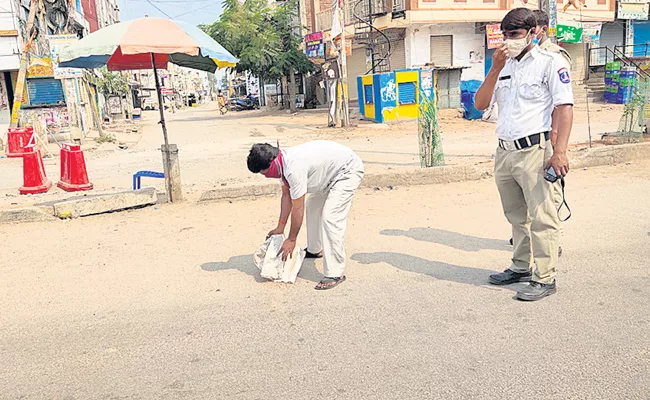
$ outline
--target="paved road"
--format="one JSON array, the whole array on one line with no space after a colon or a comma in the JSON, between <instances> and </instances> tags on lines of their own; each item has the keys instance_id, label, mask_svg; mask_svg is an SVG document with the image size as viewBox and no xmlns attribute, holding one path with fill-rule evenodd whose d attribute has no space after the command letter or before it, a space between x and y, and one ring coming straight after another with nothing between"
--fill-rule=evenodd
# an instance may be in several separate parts
<instances>
[{"instance_id":1,"label":"paved road","mask_svg":"<svg viewBox=\"0 0 650 400\"><path fill-rule=\"evenodd\" d=\"M574 216L566 226L565 254L558 272L559 293L536 304L512 300L516 285L500 288L487 285L487 274L508 267L509 230L500 211L493 181L360 192L350 219L348 281L330 292L313 291L322 264L306 263L295 286L260 282L250 256L277 217L277 199L229 203L171 205L63 222L0 226L3 250L0 277L0 399L593 399L647 399L650 395L650 216L649 162L572 172L567 192Z\"/></svg>"}]
</instances>

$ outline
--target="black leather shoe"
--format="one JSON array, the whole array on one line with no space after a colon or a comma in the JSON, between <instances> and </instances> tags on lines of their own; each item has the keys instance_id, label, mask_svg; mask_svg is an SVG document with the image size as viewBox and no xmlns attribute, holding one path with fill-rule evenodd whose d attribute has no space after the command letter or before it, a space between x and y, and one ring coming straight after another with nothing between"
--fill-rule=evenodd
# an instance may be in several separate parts
<instances>
[{"instance_id":1,"label":"black leather shoe","mask_svg":"<svg viewBox=\"0 0 650 400\"><path fill-rule=\"evenodd\" d=\"M547 284L543 284L538 282L532 281L529 286L519 291L516 296L517 299L525 301L536 301L553 294L557 292L556 283Z\"/></svg>"},{"instance_id":2,"label":"black leather shoe","mask_svg":"<svg viewBox=\"0 0 650 400\"><path fill-rule=\"evenodd\" d=\"M312 253L305 249L306 255L305 253L305 258L308 259L318 259L323 257L322 252L316 253Z\"/></svg>"},{"instance_id":3,"label":"black leather shoe","mask_svg":"<svg viewBox=\"0 0 650 400\"><path fill-rule=\"evenodd\" d=\"M528 282L531 280L532 272L522 273L518 273L513 271L507 268L504 272L490 275L489 278L489 282L494 285L506 285L514 283L523 282Z\"/></svg>"}]
</instances>

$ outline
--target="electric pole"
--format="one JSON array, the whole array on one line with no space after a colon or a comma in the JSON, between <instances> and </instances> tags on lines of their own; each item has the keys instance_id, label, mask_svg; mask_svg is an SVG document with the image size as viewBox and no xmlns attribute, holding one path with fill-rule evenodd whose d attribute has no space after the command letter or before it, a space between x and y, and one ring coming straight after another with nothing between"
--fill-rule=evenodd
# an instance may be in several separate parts
<instances>
[{"instance_id":1,"label":"electric pole","mask_svg":"<svg viewBox=\"0 0 650 400\"><path fill-rule=\"evenodd\" d=\"M20 67L14 92L14 98L11 116L10 128L18 128L19 113L23 100L23 95L29 55L29 51L33 44L36 32L35 33L34 24L37 10L39 7L39 0L31 0L30 5L30 10L28 16L25 32L28 37L20 57Z\"/></svg>"},{"instance_id":2,"label":"electric pole","mask_svg":"<svg viewBox=\"0 0 650 400\"><path fill-rule=\"evenodd\" d=\"M340 0L338 9L341 25L340 44L341 48L339 53L341 73L341 84L342 114L341 123L342 127L346 127L350 125L349 115L348 94L348 82L346 60L346 49L345 26L345 4L344 0Z\"/></svg>"},{"instance_id":3,"label":"electric pole","mask_svg":"<svg viewBox=\"0 0 650 400\"><path fill-rule=\"evenodd\" d=\"M549 18L548 35L548 39L553 43L557 43L557 5L555 0L540 0L539 5L539 9L547 14Z\"/></svg>"}]
</instances>

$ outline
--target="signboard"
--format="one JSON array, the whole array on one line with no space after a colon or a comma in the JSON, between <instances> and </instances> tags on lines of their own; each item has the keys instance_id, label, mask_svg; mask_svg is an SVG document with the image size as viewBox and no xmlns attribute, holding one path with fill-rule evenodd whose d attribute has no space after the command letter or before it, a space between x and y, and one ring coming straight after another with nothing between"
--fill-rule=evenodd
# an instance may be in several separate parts
<instances>
[{"instance_id":1,"label":"signboard","mask_svg":"<svg viewBox=\"0 0 650 400\"><path fill-rule=\"evenodd\" d=\"M557 33L558 41L566 43L580 43L582 40L583 28L579 27L564 25L557 25Z\"/></svg>"},{"instance_id":2,"label":"signboard","mask_svg":"<svg viewBox=\"0 0 650 400\"><path fill-rule=\"evenodd\" d=\"M486 25L486 29L487 41L488 49L494 49L500 46L504 42L503 34L500 28L500 24L492 24Z\"/></svg>"},{"instance_id":3,"label":"signboard","mask_svg":"<svg viewBox=\"0 0 650 400\"><path fill-rule=\"evenodd\" d=\"M552 0L548 0L549 2L549 13L548 11L549 18L548 37L552 38L557 36L557 6L556 1Z\"/></svg>"},{"instance_id":4,"label":"signboard","mask_svg":"<svg viewBox=\"0 0 650 400\"><path fill-rule=\"evenodd\" d=\"M648 20L649 4L645 2L643 2L632 0L625 0L625 2L618 2L617 18L627 20Z\"/></svg>"},{"instance_id":5,"label":"signboard","mask_svg":"<svg viewBox=\"0 0 650 400\"><path fill-rule=\"evenodd\" d=\"M27 69L27 77L29 78L48 77L52 77L54 74L52 65L52 61L51 57L47 56L40 57L32 56L30 58L30 62Z\"/></svg>"},{"instance_id":6,"label":"signboard","mask_svg":"<svg viewBox=\"0 0 650 400\"><path fill-rule=\"evenodd\" d=\"M315 33L311 33L305 36L306 50L306 54L308 58L324 58L324 49L323 32L317 32Z\"/></svg>"},{"instance_id":7,"label":"signboard","mask_svg":"<svg viewBox=\"0 0 650 400\"><path fill-rule=\"evenodd\" d=\"M173 95L174 93L174 89L172 88L161 87L161 94L164 95Z\"/></svg>"},{"instance_id":8,"label":"signboard","mask_svg":"<svg viewBox=\"0 0 650 400\"><path fill-rule=\"evenodd\" d=\"M599 47L600 34L602 27L602 23L598 22L590 23L592 22L582 22L582 29L583 27L582 37L583 43L587 43L591 44L591 47Z\"/></svg>"},{"instance_id":9,"label":"signboard","mask_svg":"<svg viewBox=\"0 0 650 400\"><path fill-rule=\"evenodd\" d=\"M58 68L60 53L68 46L78 41L77 35L71 34L63 35L48 35L48 39L50 44L51 57L53 68L54 76L56 79L73 78L79 78L83 76L83 69L73 68Z\"/></svg>"}]
</instances>

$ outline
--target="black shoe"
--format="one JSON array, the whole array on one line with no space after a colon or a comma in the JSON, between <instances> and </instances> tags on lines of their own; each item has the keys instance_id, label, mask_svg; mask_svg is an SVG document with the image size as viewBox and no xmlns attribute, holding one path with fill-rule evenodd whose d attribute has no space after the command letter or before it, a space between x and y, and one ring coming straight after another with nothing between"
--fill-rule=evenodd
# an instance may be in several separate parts
<instances>
[{"instance_id":1,"label":"black shoe","mask_svg":"<svg viewBox=\"0 0 650 400\"><path fill-rule=\"evenodd\" d=\"M305 249L306 254L305 257L307 259L318 259L323 257L322 252L316 253L312 253Z\"/></svg>"},{"instance_id":2,"label":"black shoe","mask_svg":"<svg viewBox=\"0 0 650 400\"><path fill-rule=\"evenodd\" d=\"M527 301L536 301L553 294L557 292L556 283L547 284L543 284L538 282L532 281L529 286L519 291L515 297L520 300Z\"/></svg>"},{"instance_id":3,"label":"black shoe","mask_svg":"<svg viewBox=\"0 0 650 400\"><path fill-rule=\"evenodd\" d=\"M532 274L530 271L525 273L518 273L511 270L507 268L504 272L490 275L489 278L489 283L496 285L506 285L514 283L523 282L530 282Z\"/></svg>"},{"instance_id":4,"label":"black shoe","mask_svg":"<svg viewBox=\"0 0 650 400\"><path fill-rule=\"evenodd\" d=\"M509 241L509 244L512 245L513 245L513 239L512 237Z\"/></svg>"}]
</instances>

